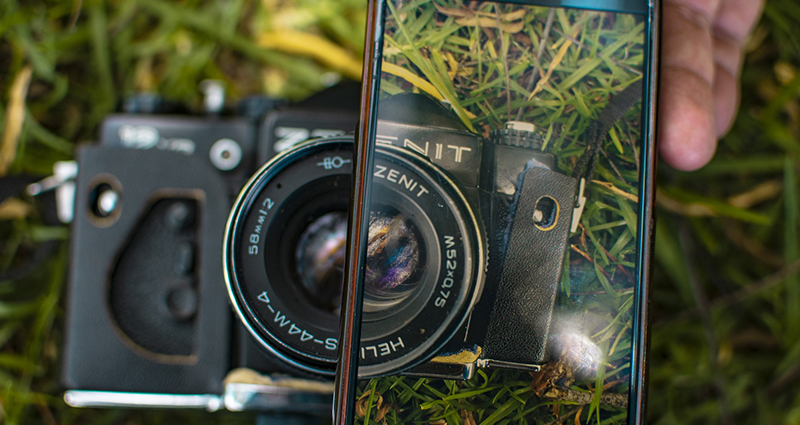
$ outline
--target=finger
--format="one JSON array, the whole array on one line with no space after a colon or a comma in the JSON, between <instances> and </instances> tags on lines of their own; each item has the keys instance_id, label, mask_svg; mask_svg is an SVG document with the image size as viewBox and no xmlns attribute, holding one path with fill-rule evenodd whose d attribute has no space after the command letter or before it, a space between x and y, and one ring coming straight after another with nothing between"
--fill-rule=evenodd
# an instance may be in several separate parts
<instances>
[{"instance_id":1,"label":"finger","mask_svg":"<svg viewBox=\"0 0 800 425\"><path fill-rule=\"evenodd\" d=\"M713 40L713 58L715 65L721 67L733 76L738 78L741 69L743 56L742 47L739 43L723 35L715 33Z\"/></svg>"},{"instance_id":2,"label":"finger","mask_svg":"<svg viewBox=\"0 0 800 425\"><path fill-rule=\"evenodd\" d=\"M720 6L720 3L726 0L664 0L663 2L665 7L682 7L690 9L699 15L703 16L707 21L711 22L712 18L716 16Z\"/></svg>"},{"instance_id":3,"label":"finger","mask_svg":"<svg viewBox=\"0 0 800 425\"><path fill-rule=\"evenodd\" d=\"M713 113L714 101L711 89L707 82L693 73L681 68L663 68L661 76L661 87L659 105L659 127L658 134L659 150L662 157L672 167L685 171L695 170L703 166L712 158L716 148L716 119Z\"/></svg>"},{"instance_id":4,"label":"finger","mask_svg":"<svg viewBox=\"0 0 800 425\"><path fill-rule=\"evenodd\" d=\"M742 59L742 53L741 46L730 38L715 36L714 41L714 52L715 72L713 86L717 136L722 136L730 130L739 106L739 87L738 78L740 74Z\"/></svg>"},{"instance_id":5,"label":"finger","mask_svg":"<svg viewBox=\"0 0 800 425\"><path fill-rule=\"evenodd\" d=\"M743 55L742 51L745 40L760 16L763 5L763 0L723 0L713 24L714 28L714 59L716 66L713 89L717 124L717 135L721 136L728 132L733 124L736 113L739 107L740 93L738 79L741 73Z\"/></svg>"},{"instance_id":6,"label":"finger","mask_svg":"<svg viewBox=\"0 0 800 425\"><path fill-rule=\"evenodd\" d=\"M716 70L713 91L713 95L716 114L715 113L717 135L720 137L726 134L732 126L739 107L740 97L739 84L738 79L728 72L724 67L718 66Z\"/></svg>"},{"instance_id":7,"label":"finger","mask_svg":"<svg viewBox=\"0 0 800 425\"><path fill-rule=\"evenodd\" d=\"M723 33L735 41L741 46L745 41L747 37L752 30L761 14L764 4L764 0L722 0L721 4L714 22L714 27L717 32Z\"/></svg>"},{"instance_id":8,"label":"finger","mask_svg":"<svg viewBox=\"0 0 800 425\"><path fill-rule=\"evenodd\" d=\"M715 65L712 50L711 19L713 8L702 10L689 3L702 3L708 7L711 2L674 0L665 2L663 11L661 87L659 105L659 149L664 160L673 167L682 170L694 170L706 164L715 152L717 130L714 99L712 90L715 73Z\"/></svg>"},{"instance_id":9,"label":"finger","mask_svg":"<svg viewBox=\"0 0 800 425\"><path fill-rule=\"evenodd\" d=\"M714 65L712 51L711 18L702 11L686 5L682 0L673 0L666 3L663 8L662 31L662 66L683 68L696 74L711 85L713 81Z\"/></svg>"}]
</instances>

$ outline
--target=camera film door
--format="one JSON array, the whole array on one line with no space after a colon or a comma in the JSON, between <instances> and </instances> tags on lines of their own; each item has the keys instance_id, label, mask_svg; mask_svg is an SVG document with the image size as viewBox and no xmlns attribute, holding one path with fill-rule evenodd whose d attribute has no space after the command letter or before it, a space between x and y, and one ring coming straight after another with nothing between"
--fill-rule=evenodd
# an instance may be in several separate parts
<instances>
[{"instance_id":1,"label":"camera film door","mask_svg":"<svg viewBox=\"0 0 800 425\"><path fill-rule=\"evenodd\" d=\"M409 2L389 0L371 4L365 79L360 145L357 149L348 273L336 412L337 423L483 422L550 423L571 415L575 422L637 423L641 421L647 261L652 198L653 106L656 6L646 1L553 0L502 2Z\"/></svg>"}]
</instances>

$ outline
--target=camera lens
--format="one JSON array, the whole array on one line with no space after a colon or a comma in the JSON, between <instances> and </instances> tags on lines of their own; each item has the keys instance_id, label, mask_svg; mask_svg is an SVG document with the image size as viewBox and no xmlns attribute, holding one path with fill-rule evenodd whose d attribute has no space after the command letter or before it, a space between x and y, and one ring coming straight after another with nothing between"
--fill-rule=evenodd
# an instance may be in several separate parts
<instances>
[{"instance_id":1,"label":"camera lens","mask_svg":"<svg viewBox=\"0 0 800 425\"><path fill-rule=\"evenodd\" d=\"M401 303L409 297L419 285L420 271L425 269L424 247L419 230L412 220L393 208L384 206L382 210L372 212L370 218L365 281L364 311L369 313L381 311Z\"/></svg>"},{"instance_id":2,"label":"camera lens","mask_svg":"<svg viewBox=\"0 0 800 425\"><path fill-rule=\"evenodd\" d=\"M225 245L226 281L234 308L247 329L267 351L300 369L332 376L338 353L339 319L351 181L352 139L336 138L304 144L281 154L262 167L243 189L232 210L226 230ZM469 309L481 292L485 259L481 227L461 192L449 178L427 160L400 149L381 147L376 153L368 237L362 328L363 343L371 346L376 357L361 356L366 375L379 375L421 361L438 350L465 322Z\"/></svg>"},{"instance_id":3,"label":"camera lens","mask_svg":"<svg viewBox=\"0 0 800 425\"><path fill-rule=\"evenodd\" d=\"M295 270L302 284L301 288L312 304L319 308L338 315L340 306L342 288L347 224L347 212L334 211L323 215L315 220L305 229L301 235L295 251Z\"/></svg>"}]
</instances>

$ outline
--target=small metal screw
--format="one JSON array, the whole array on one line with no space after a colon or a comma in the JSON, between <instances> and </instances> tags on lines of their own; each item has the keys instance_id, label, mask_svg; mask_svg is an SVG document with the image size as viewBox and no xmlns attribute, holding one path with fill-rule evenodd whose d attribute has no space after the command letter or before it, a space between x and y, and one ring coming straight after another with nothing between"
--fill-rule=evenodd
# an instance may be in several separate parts
<instances>
[{"instance_id":1,"label":"small metal screw","mask_svg":"<svg viewBox=\"0 0 800 425\"><path fill-rule=\"evenodd\" d=\"M213 165L220 170L225 171L229 171L234 169L240 164L242 157L242 150L239 144L233 140L226 137L215 142L212 146L209 152L209 157Z\"/></svg>"}]
</instances>

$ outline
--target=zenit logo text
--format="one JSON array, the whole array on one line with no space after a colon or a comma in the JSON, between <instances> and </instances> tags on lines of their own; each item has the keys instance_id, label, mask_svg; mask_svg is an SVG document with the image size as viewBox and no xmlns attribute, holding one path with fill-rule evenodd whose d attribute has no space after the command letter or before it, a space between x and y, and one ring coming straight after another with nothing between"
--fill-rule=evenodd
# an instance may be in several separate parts
<instances>
[{"instance_id":1,"label":"zenit logo text","mask_svg":"<svg viewBox=\"0 0 800 425\"><path fill-rule=\"evenodd\" d=\"M381 178L393 183L400 185L412 193L416 193L416 197L419 197L426 193L429 193L429 190L405 174L402 174L397 170L380 165L376 165L376 170L374 173L374 177Z\"/></svg>"}]
</instances>

